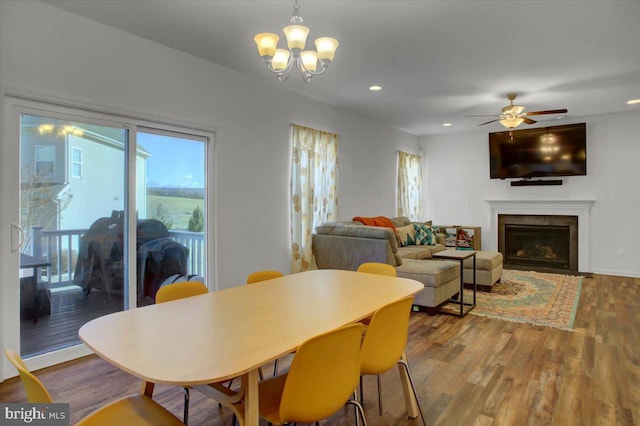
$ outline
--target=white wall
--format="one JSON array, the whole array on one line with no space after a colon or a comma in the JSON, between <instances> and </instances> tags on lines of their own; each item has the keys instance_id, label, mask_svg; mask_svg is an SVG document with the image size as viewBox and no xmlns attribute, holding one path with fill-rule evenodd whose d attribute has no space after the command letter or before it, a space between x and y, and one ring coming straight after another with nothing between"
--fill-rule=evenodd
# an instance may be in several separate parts
<instances>
[{"instance_id":1,"label":"white wall","mask_svg":"<svg viewBox=\"0 0 640 426\"><path fill-rule=\"evenodd\" d=\"M289 271L289 218L288 210L289 122L340 134L339 219L349 219L356 215L393 215L395 208L395 185L396 149L401 148L413 152L418 151L418 138L382 125L375 121L295 94L286 89L286 83L274 89L262 79L257 79L63 11L37 1L0 2L0 90L3 94L28 93L38 97L55 98L80 106L85 105L108 112L115 111L177 124L192 123L200 128L215 130L216 182L215 230L217 243L217 279L219 288L242 284L249 271L267 268ZM0 249L4 255L10 244L8 228L0 231ZM10 194L11 188L2 188L2 195ZM8 275L0 268L0 278ZM13 159L1 158L2 164ZM331 72L322 78L331 79Z\"/></svg>"},{"instance_id":2,"label":"white wall","mask_svg":"<svg viewBox=\"0 0 640 426\"><path fill-rule=\"evenodd\" d=\"M426 216L438 223L482 226L484 231L490 228L489 206L484 200L595 200L591 210L589 235L590 259L591 272L598 273L640 277L640 262L637 245L640 240L640 228L637 224L640 211L640 141L640 112L636 109L632 112L611 116L599 116L572 122L587 122L587 176L564 177L562 186L543 186L511 187L508 180L493 180L489 178L489 162L488 133L497 129L487 128L471 133L420 137L426 159L425 182L425 202ZM491 235L483 234L483 247L496 247L498 235L492 230ZM559 122L544 125L568 124Z\"/></svg>"}]
</instances>

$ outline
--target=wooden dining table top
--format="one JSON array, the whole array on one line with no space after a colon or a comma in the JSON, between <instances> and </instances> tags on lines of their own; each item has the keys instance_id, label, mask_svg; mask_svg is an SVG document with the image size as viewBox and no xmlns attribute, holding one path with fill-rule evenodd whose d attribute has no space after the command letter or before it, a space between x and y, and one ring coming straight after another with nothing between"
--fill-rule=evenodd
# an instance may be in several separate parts
<instances>
[{"instance_id":1,"label":"wooden dining table top","mask_svg":"<svg viewBox=\"0 0 640 426\"><path fill-rule=\"evenodd\" d=\"M93 320L82 326L79 331L80 339L101 357L116 366L148 382L178 385L194 385L222 381L239 376L294 350L307 339L338 327L364 319L382 306L418 292L424 286L415 280L348 271L328 270L315 270L286 276L250 285L244 285L189 298L110 314Z\"/></svg>"}]
</instances>

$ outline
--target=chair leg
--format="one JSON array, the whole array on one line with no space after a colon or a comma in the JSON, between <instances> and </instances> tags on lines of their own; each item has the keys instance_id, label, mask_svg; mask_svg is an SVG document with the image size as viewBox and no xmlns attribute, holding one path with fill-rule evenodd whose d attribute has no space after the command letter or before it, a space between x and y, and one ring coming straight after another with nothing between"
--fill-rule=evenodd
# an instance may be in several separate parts
<instances>
[{"instance_id":1,"label":"chair leg","mask_svg":"<svg viewBox=\"0 0 640 426\"><path fill-rule=\"evenodd\" d=\"M379 408L379 414L382 415L383 413L382 403L381 388L381 380L380 375L376 375L377 379L378 400Z\"/></svg>"},{"instance_id":2,"label":"chair leg","mask_svg":"<svg viewBox=\"0 0 640 426\"><path fill-rule=\"evenodd\" d=\"M379 414L382 415L383 413L382 403L381 390L381 380L380 375L376 375L377 380L378 400L379 410ZM360 400L361 405L364 405L363 383L363 376L360 376L360 397L359 402Z\"/></svg>"},{"instance_id":3,"label":"chair leg","mask_svg":"<svg viewBox=\"0 0 640 426\"><path fill-rule=\"evenodd\" d=\"M353 399L348 401L347 400L347 404L351 404L355 406L356 412L357 413L356 418L356 424L358 424L358 420L359 418L362 420L363 426L367 426L366 418L365 417L364 410L362 406L357 400Z\"/></svg>"},{"instance_id":4,"label":"chair leg","mask_svg":"<svg viewBox=\"0 0 640 426\"><path fill-rule=\"evenodd\" d=\"M408 363L401 359L397 362L404 368L410 383L412 390L414 394L420 415L424 426L427 426L418 396L416 388L410 371Z\"/></svg>"},{"instance_id":5,"label":"chair leg","mask_svg":"<svg viewBox=\"0 0 640 426\"><path fill-rule=\"evenodd\" d=\"M190 393L189 388L185 387L184 390L184 401L183 422L186 426L188 423L189 405L190 397Z\"/></svg>"}]
</instances>

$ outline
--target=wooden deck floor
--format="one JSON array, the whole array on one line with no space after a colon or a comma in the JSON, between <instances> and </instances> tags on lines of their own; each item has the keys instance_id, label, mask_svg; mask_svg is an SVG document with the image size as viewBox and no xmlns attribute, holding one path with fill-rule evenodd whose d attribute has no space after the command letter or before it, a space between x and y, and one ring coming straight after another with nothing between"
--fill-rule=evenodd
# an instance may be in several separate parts
<instances>
[{"instance_id":1,"label":"wooden deck floor","mask_svg":"<svg viewBox=\"0 0 640 426\"><path fill-rule=\"evenodd\" d=\"M108 296L104 291L94 290L89 294L85 296L80 286L68 285L51 291L51 315L40 316L35 322L32 318L22 319L20 323L21 346L20 350L23 357L29 357L43 353L60 349L79 344L78 331L83 324L93 319L110 313L119 311L123 309L123 300L121 296Z\"/></svg>"},{"instance_id":2,"label":"wooden deck floor","mask_svg":"<svg viewBox=\"0 0 640 426\"><path fill-rule=\"evenodd\" d=\"M585 279L573 332L470 315L463 318L443 315L430 316L425 313L412 313L410 325L410 337L407 353L428 425L640 425L640 279L596 275L593 279ZM97 407L123 394L139 392L139 380L93 356L36 372L57 401L70 402L72 423ZM378 416L374 377L365 378L365 408L369 426L419 425L420 421L407 419L400 390L397 370L393 370L382 375L384 414ZM190 425L230 425L231 413L196 392L192 392ZM180 388L158 385L154 398L181 418L183 393ZM11 379L0 385L0 401L21 403L25 398L19 379ZM342 410L323 424L332 425L354 425L353 409Z\"/></svg>"}]
</instances>

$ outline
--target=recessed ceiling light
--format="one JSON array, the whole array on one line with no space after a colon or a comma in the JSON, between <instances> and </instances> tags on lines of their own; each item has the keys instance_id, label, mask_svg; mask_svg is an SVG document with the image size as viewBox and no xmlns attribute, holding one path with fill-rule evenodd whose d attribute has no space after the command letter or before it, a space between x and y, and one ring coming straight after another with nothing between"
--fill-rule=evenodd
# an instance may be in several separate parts
<instances>
[{"instance_id":1,"label":"recessed ceiling light","mask_svg":"<svg viewBox=\"0 0 640 426\"><path fill-rule=\"evenodd\" d=\"M627 104L631 105L640 104L640 99L632 99L627 101Z\"/></svg>"},{"instance_id":2,"label":"recessed ceiling light","mask_svg":"<svg viewBox=\"0 0 640 426\"><path fill-rule=\"evenodd\" d=\"M452 125L452 123L443 123L442 126L445 127L451 127Z\"/></svg>"},{"instance_id":3,"label":"recessed ceiling light","mask_svg":"<svg viewBox=\"0 0 640 426\"><path fill-rule=\"evenodd\" d=\"M373 85L369 87L369 90L372 91L379 91L383 88L379 85Z\"/></svg>"}]
</instances>

